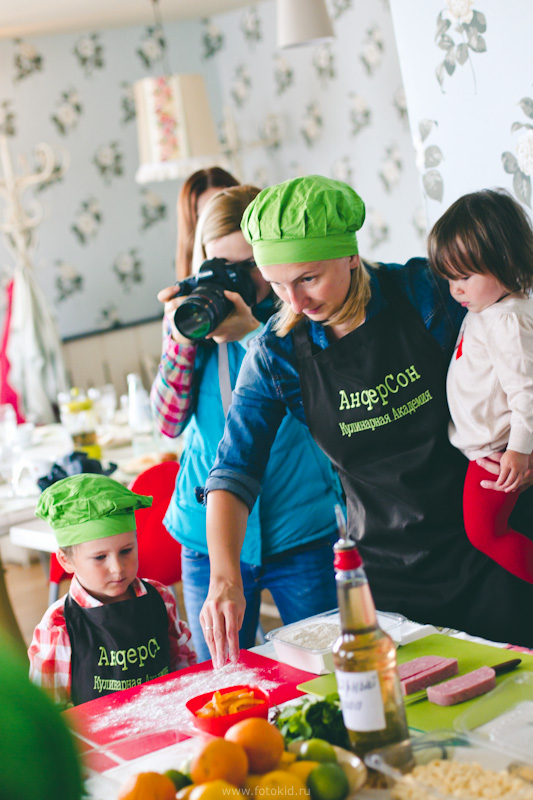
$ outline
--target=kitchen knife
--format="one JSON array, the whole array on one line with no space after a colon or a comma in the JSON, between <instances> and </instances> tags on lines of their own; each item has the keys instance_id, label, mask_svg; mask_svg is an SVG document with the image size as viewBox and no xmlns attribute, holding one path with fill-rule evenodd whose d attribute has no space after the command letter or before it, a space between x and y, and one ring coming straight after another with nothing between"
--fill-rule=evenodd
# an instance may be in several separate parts
<instances>
[{"instance_id":1,"label":"kitchen knife","mask_svg":"<svg viewBox=\"0 0 533 800\"><path fill-rule=\"evenodd\" d=\"M518 667L521 662L521 658L516 658L498 664L491 667L493 669L497 676L511 671ZM410 704L418 701L427 699L427 690L424 689L417 692L404 696L404 704Z\"/></svg>"}]
</instances>

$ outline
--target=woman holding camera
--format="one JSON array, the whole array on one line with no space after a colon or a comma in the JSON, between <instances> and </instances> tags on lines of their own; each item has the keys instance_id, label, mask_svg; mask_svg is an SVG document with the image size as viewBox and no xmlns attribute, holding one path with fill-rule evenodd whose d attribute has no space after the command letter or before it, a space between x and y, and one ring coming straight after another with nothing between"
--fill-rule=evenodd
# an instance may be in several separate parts
<instances>
[{"instance_id":1,"label":"woman holding camera","mask_svg":"<svg viewBox=\"0 0 533 800\"><path fill-rule=\"evenodd\" d=\"M399 612L418 622L456 628L480 637L532 647L532 626L525 621L533 596L531 585L516 578L471 545L464 531L461 499L466 460L447 440L449 417L445 387L446 371L465 310L451 298L446 281L431 275L426 259L413 259L404 264L367 264L359 258L356 234L366 217L364 203L349 185L317 175L290 180L262 191L244 212L242 228L262 275L283 302L281 311L254 340L242 366L216 461L207 481L207 539L213 567L209 595L201 614L215 667L238 657L237 634L245 605L239 584L238 559L247 514L254 502L271 443L287 413L305 424L339 471L347 498L349 533L357 540L378 609ZM499 467L489 462L481 464L491 471ZM525 531L531 531L531 518L525 521ZM517 503L527 505L528 492Z\"/></svg>"},{"instance_id":2,"label":"woman holding camera","mask_svg":"<svg viewBox=\"0 0 533 800\"><path fill-rule=\"evenodd\" d=\"M256 303L250 308L238 292L224 291L234 310L203 340L194 342L180 334L173 321L176 308L187 302L187 297L177 296L176 286L162 290L157 297L165 304L166 331L163 354L151 394L154 414L161 432L174 438L185 430L185 442L175 491L164 522L169 531L182 545L182 575L186 610L199 660L210 658L198 615L206 598L210 579L210 567L207 544L205 506L197 501L195 488L204 484L224 431L225 414L221 389L226 371L233 388L250 340L262 330L273 309L273 295L252 260L253 254L240 229L241 215L260 190L250 186L238 186L222 190L208 201L198 221L193 263L196 273L205 259L224 258L232 268L248 271L256 289ZM261 591L269 588L284 624L336 607L336 599L331 547L337 536L334 505L342 502L340 484L327 458L320 451L303 425L288 414L279 428L264 475L261 492L248 519L240 561L239 584L246 599L246 611L239 638L240 647L253 647L258 622ZM218 365L227 343L228 367Z\"/></svg>"}]
</instances>

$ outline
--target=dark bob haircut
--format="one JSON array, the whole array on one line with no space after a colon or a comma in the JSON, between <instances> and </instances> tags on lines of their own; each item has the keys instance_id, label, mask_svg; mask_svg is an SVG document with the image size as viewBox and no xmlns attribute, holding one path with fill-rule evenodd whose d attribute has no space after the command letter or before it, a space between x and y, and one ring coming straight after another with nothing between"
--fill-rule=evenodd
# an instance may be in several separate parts
<instances>
[{"instance_id":1,"label":"dark bob haircut","mask_svg":"<svg viewBox=\"0 0 533 800\"><path fill-rule=\"evenodd\" d=\"M493 274L509 292L521 291L527 293L533 288L533 231L529 217L520 204L504 189L488 189L463 196L453 203L434 225L428 237L428 257L431 268L438 275L446 279L456 279L472 273Z\"/></svg>"}]
</instances>

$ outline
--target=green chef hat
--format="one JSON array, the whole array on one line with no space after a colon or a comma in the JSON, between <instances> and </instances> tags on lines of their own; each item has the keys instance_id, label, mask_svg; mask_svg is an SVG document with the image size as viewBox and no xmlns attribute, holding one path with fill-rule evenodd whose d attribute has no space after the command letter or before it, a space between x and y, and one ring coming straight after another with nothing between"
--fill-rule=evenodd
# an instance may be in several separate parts
<instances>
[{"instance_id":1,"label":"green chef hat","mask_svg":"<svg viewBox=\"0 0 533 800\"><path fill-rule=\"evenodd\" d=\"M356 231L360 229L365 219L365 207L363 201L353 189L345 183L317 175L311 175L286 181L261 191L244 212L241 227L246 241L253 246L254 258L258 266L326 260L358 254Z\"/></svg>"},{"instance_id":2,"label":"green chef hat","mask_svg":"<svg viewBox=\"0 0 533 800\"><path fill-rule=\"evenodd\" d=\"M49 486L41 495L35 512L37 516L47 521L54 531L59 546L64 547L136 530L134 510L152 506L152 497L136 494L108 476L83 473L65 478Z\"/></svg>"}]
</instances>

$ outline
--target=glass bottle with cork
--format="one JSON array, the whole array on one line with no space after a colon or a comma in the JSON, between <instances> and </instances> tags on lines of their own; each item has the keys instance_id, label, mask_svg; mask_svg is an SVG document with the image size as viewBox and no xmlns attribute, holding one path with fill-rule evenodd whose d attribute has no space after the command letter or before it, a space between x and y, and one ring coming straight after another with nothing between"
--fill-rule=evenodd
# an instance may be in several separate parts
<instances>
[{"instance_id":1,"label":"glass bottle with cork","mask_svg":"<svg viewBox=\"0 0 533 800\"><path fill-rule=\"evenodd\" d=\"M347 536L344 518L340 507L336 507L340 537L334 548L334 562L341 632L333 647L333 659L343 717L348 732L352 751L362 758L369 751L409 740L409 736L397 667L395 642L379 627L374 602L356 543ZM407 753L410 747L401 748Z\"/></svg>"}]
</instances>

